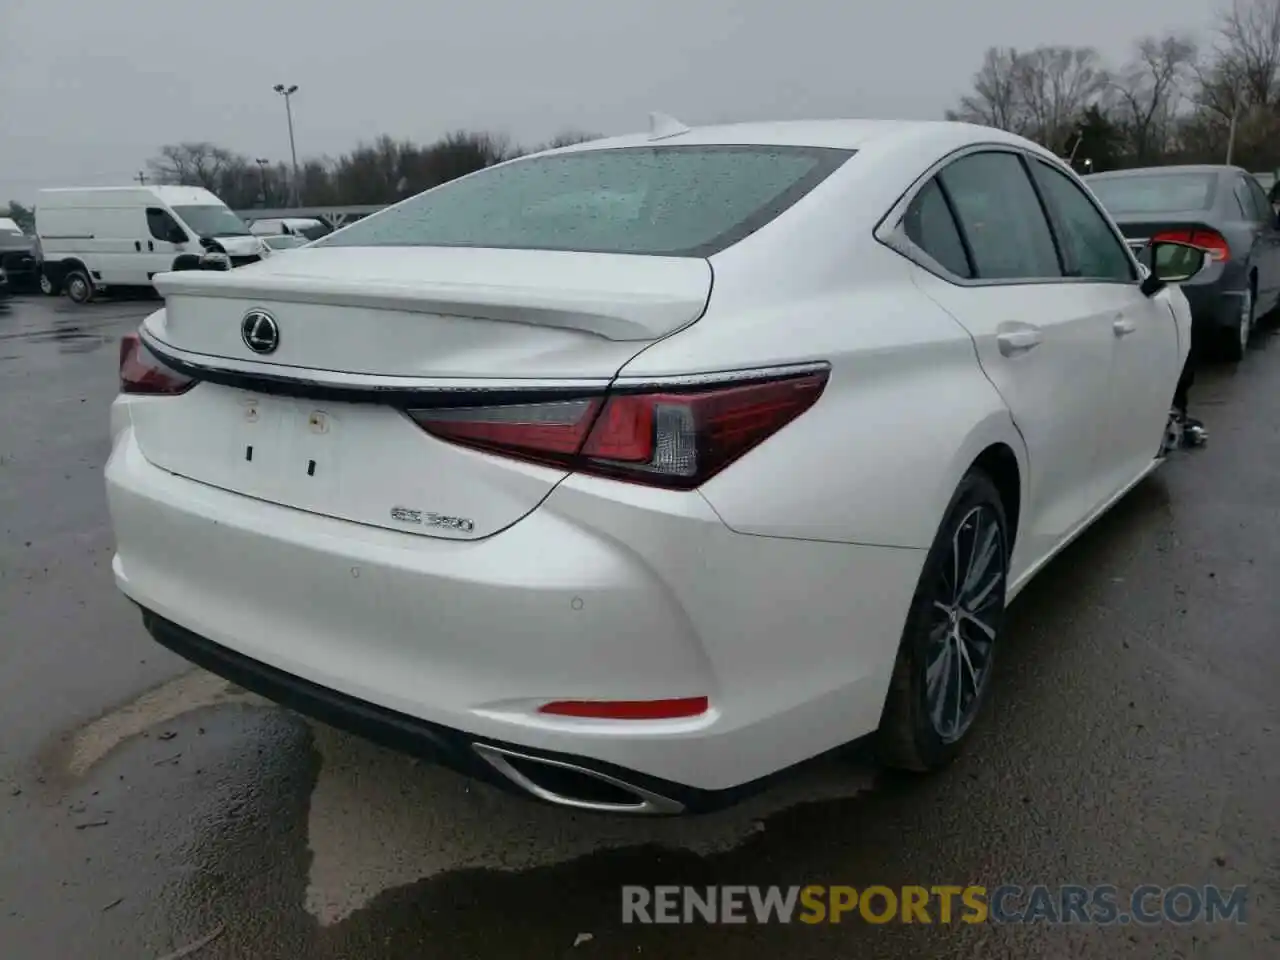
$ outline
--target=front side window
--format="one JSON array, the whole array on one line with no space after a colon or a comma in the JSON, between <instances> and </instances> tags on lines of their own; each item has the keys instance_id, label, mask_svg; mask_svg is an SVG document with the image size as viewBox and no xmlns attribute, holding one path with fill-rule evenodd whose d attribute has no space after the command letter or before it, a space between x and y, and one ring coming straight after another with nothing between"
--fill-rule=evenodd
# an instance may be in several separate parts
<instances>
[{"instance_id":1,"label":"front side window","mask_svg":"<svg viewBox=\"0 0 1280 960\"><path fill-rule=\"evenodd\" d=\"M516 160L445 184L321 239L318 246L401 246L476 247L672 256L710 256L760 229L811 190L850 157L854 151L792 146L663 146L586 151Z\"/></svg>"},{"instance_id":2,"label":"front side window","mask_svg":"<svg viewBox=\"0 0 1280 960\"><path fill-rule=\"evenodd\" d=\"M248 236L249 232L243 221L225 206L209 204L210 205L175 205L172 210L193 231L201 237Z\"/></svg>"},{"instance_id":3,"label":"front side window","mask_svg":"<svg viewBox=\"0 0 1280 960\"><path fill-rule=\"evenodd\" d=\"M942 190L935 179L926 184L911 201L903 218L903 229L907 237L918 247L953 275L963 278L971 278L973 274L959 231Z\"/></svg>"},{"instance_id":4,"label":"front side window","mask_svg":"<svg viewBox=\"0 0 1280 960\"><path fill-rule=\"evenodd\" d=\"M976 277L982 279L1043 279L1060 278L1062 273L1052 235L1041 204L1019 158L1011 153L994 151L968 155L948 165L939 176L951 202L972 255Z\"/></svg>"},{"instance_id":5,"label":"front side window","mask_svg":"<svg viewBox=\"0 0 1280 960\"><path fill-rule=\"evenodd\" d=\"M160 208L147 208L146 213L149 232L154 239L166 242L174 242L178 234L182 234L185 240L185 233L174 219L164 210Z\"/></svg>"},{"instance_id":6,"label":"front side window","mask_svg":"<svg viewBox=\"0 0 1280 960\"><path fill-rule=\"evenodd\" d=\"M1097 208L1080 187L1064 174L1042 162L1033 160L1030 165L1034 176L1048 204L1055 212L1062 252L1069 265L1068 275L1077 277L1098 280L1133 281L1137 277L1128 252Z\"/></svg>"}]
</instances>

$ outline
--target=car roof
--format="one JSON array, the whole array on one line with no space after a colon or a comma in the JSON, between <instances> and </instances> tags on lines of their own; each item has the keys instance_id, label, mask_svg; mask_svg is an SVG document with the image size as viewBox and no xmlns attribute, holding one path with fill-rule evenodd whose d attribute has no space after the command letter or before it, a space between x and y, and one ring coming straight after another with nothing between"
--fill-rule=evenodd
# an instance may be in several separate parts
<instances>
[{"instance_id":1,"label":"car roof","mask_svg":"<svg viewBox=\"0 0 1280 960\"><path fill-rule=\"evenodd\" d=\"M693 127L684 132L656 137L648 133L636 133L590 141L547 152L557 153L651 145L764 145L814 147L860 150L872 144L891 146L909 143L944 146L978 142L1011 143L1045 152L1042 148L1018 136L993 128L951 121L888 120L884 119L827 119L737 123Z\"/></svg>"}]
</instances>

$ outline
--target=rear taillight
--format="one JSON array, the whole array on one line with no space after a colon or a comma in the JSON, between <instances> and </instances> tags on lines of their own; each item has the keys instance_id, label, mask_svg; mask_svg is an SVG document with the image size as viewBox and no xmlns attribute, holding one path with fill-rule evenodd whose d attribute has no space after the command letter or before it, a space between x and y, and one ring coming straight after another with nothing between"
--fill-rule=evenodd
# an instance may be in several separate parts
<instances>
[{"instance_id":1,"label":"rear taillight","mask_svg":"<svg viewBox=\"0 0 1280 960\"><path fill-rule=\"evenodd\" d=\"M1230 255L1229 246L1225 238L1215 231L1203 228L1163 231L1153 236L1151 242L1172 242L1193 245L1207 250L1212 260L1220 262L1228 261Z\"/></svg>"},{"instance_id":2,"label":"rear taillight","mask_svg":"<svg viewBox=\"0 0 1280 960\"><path fill-rule=\"evenodd\" d=\"M119 366L120 392L126 394L171 395L182 394L191 388L196 381L172 370L160 363L143 344L136 332L123 336L120 345Z\"/></svg>"},{"instance_id":3,"label":"rear taillight","mask_svg":"<svg viewBox=\"0 0 1280 960\"><path fill-rule=\"evenodd\" d=\"M415 409L407 412L424 430L444 440L508 456L637 483L679 489L694 489L789 423L815 403L825 387L829 373L823 371L768 379L748 380L696 388L614 392L603 398L444 409Z\"/></svg>"}]
</instances>

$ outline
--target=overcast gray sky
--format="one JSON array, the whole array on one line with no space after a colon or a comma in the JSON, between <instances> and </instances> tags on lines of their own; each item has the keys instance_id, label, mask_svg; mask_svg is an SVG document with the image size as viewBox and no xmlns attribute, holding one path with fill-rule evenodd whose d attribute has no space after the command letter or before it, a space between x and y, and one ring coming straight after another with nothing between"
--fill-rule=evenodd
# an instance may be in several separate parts
<instances>
[{"instance_id":1,"label":"overcast gray sky","mask_svg":"<svg viewBox=\"0 0 1280 960\"><path fill-rule=\"evenodd\" d=\"M657 108L690 123L732 119L815 117L936 117L962 93L988 45L1089 44L1118 61L1141 34L1184 28L1207 36L1216 4L1202 0L966 0L528 0L0 0L0 205L11 198L30 203L41 186L126 184L161 143L208 139L254 157L288 158L284 104L271 88L277 82L296 83L295 118L299 155L336 154L384 132L425 142L458 127L487 128L530 142L569 127L612 133L645 128L647 111Z\"/></svg>"}]
</instances>

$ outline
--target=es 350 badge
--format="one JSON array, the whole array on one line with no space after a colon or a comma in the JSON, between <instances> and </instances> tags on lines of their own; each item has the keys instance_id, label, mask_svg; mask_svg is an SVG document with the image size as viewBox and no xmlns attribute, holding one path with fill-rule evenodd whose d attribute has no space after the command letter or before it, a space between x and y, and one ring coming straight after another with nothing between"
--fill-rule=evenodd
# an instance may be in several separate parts
<instances>
[{"instance_id":1,"label":"es 350 badge","mask_svg":"<svg viewBox=\"0 0 1280 960\"><path fill-rule=\"evenodd\" d=\"M430 527L454 530L468 534L474 532L475 526L470 518L455 517L399 506L391 507L390 514L393 520L403 523L412 524Z\"/></svg>"}]
</instances>

